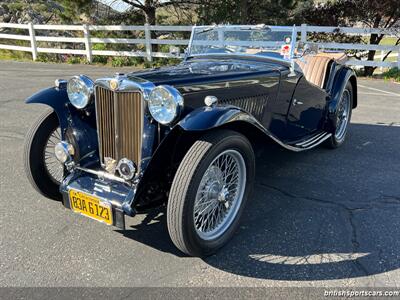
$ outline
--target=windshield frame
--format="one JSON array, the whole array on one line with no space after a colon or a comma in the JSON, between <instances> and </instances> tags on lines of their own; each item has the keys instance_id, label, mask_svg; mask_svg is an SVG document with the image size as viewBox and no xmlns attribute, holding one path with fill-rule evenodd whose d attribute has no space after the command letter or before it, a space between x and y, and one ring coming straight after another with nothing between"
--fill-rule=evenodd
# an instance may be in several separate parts
<instances>
[{"instance_id":1,"label":"windshield frame","mask_svg":"<svg viewBox=\"0 0 400 300\"><path fill-rule=\"evenodd\" d=\"M296 45L297 39L297 30L295 25L291 26L269 26L262 24L257 25L211 25L193 26L188 46L185 57L185 60L189 58L195 57L214 56L234 56L253 57L264 58L270 60L278 61L287 64L293 64L294 58L294 50ZM233 53L198 53L192 54L192 47L193 43L194 35L200 32L197 31L203 29L200 33L204 32L207 30L215 30L219 28L225 28L230 29L226 31L243 30L262 30L268 29L275 32L291 32L290 53L288 58L282 58L270 56L263 56L255 54L249 54L237 52Z\"/></svg>"}]
</instances>

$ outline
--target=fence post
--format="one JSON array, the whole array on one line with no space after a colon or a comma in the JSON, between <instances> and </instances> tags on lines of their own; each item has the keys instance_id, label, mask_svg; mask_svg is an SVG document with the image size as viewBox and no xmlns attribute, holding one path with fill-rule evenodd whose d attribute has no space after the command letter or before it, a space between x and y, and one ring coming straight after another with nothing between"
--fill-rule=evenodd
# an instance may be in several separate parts
<instances>
[{"instance_id":1,"label":"fence post","mask_svg":"<svg viewBox=\"0 0 400 300\"><path fill-rule=\"evenodd\" d=\"M301 42L306 42L307 40L307 24L301 24Z\"/></svg>"},{"instance_id":2,"label":"fence post","mask_svg":"<svg viewBox=\"0 0 400 300\"><path fill-rule=\"evenodd\" d=\"M225 39L224 34L225 36L224 32L224 28L222 27L223 28L218 28L218 41L221 47L224 47L225 45L224 41Z\"/></svg>"},{"instance_id":3,"label":"fence post","mask_svg":"<svg viewBox=\"0 0 400 300\"><path fill-rule=\"evenodd\" d=\"M400 71L400 49L399 49L397 57L397 67Z\"/></svg>"},{"instance_id":4,"label":"fence post","mask_svg":"<svg viewBox=\"0 0 400 300\"><path fill-rule=\"evenodd\" d=\"M37 47L35 35L35 31L34 28L33 23L30 22L28 25L29 32L30 38L32 57L35 62L37 59Z\"/></svg>"},{"instance_id":5,"label":"fence post","mask_svg":"<svg viewBox=\"0 0 400 300\"><path fill-rule=\"evenodd\" d=\"M85 47L87 60L90 64L92 61L92 51L91 47L90 32L89 25L84 23L83 28L85 43Z\"/></svg>"},{"instance_id":6,"label":"fence post","mask_svg":"<svg viewBox=\"0 0 400 300\"><path fill-rule=\"evenodd\" d=\"M145 43L146 49L146 57L149 62L153 61L152 60L152 51L151 36L150 27L148 23L146 23L145 26L145 35L146 45Z\"/></svg>"}]
</instances>

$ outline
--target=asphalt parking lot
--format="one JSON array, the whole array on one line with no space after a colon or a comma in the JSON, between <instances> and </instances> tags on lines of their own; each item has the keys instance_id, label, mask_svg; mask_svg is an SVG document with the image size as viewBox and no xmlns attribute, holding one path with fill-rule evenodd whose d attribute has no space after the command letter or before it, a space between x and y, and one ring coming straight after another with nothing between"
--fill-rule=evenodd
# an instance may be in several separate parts
<instances>
[{"instance_id":1,"label":"asphalt parking lot","mask_svg":"<svg viewBox=\"0 0 400 300\"><path fill-rule=\"evenodd\" d=\"M24 174L22 156L24 137L29 127L45 108L39 105L24 105L24 99L40 89L53 84L55 78L67 78L74 74L85 73L95 78L114 73L116 69L100 67L29 63L0 62L0 275L0 286L232 286L286 287L291 286L400 287L400 85L378 80L359 80L359 107L354 111L348 139L341 149L333 150L319 148L303 153L292 153L268 142L257 150L257 178L254 196L249 203L241 226L235 238L217 254L206 259L185 257L176 250L169 238L163 209L127 220L128 230L123 232L72 213L57 203L39 196L29 184Z\"/></svg>"}]
</instances>

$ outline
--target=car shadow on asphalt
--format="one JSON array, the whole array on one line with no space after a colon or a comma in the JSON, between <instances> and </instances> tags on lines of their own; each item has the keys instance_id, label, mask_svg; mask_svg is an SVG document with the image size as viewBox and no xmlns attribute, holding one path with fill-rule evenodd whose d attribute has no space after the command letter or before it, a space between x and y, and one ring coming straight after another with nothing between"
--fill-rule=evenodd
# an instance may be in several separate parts
<instances>
[{"instance_id":1,"label":"car shadow on asphalt","mask_svg":"<svg viewBox=\"0 0 400 300\"><path fill-rule=\"evenodd\" d=\"M283 149L271 143L261 144L257 147L257 173L254 193L248 204L239 229L234 238L216 254L203 260L218 269L235 274L254 278L280 280L319 280L338 279L373 275L400 268L400 162L398 152L400 148L400 127L377 125L351 124L348 141L340 149L332 150L321 147L307 152L295 153ZM125 236L165 252L169 252L178 256L183 256L173 245L168 235L165 218L165 209L162 208L147 215L141 224L135 225L132 230L122 231Z\"/></svg>"},{"instance_id":2,"label":"car shadow on asphalt","mask_svg":"<svg viewBox=\"0 0 400 300\"><path fill-rule=\"evenodd\" d=\"M166 207L163 206L156 209L152 210L146 214L144 219L138 224L132 225L126 230L116 230L121 233L126 237L134 240L156 249L160 251L170 253L175 255L179 257L185 257L185 255L176 248L169 237L167 226L166 217Z\"/></svg>"}]
</instances>

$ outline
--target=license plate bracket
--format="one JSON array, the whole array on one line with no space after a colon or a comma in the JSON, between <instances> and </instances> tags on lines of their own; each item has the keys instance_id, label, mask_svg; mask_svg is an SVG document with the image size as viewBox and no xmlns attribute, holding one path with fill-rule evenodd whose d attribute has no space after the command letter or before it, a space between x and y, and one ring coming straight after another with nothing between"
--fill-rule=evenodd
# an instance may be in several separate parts
<instances>
[{"instance_id":1,"label":"license plate bracket","mask_svg":"<svg viewBox=\"0 0 400 300\"><path fill-rule=\"evenodd\" d=\"M71 210L75 212L98 221L104 223L108 225L113 225L113 211L111 203L100 198L96 196L80 191L73 189L69 189L69 197Z\"/></svg>"}]
</instances>

